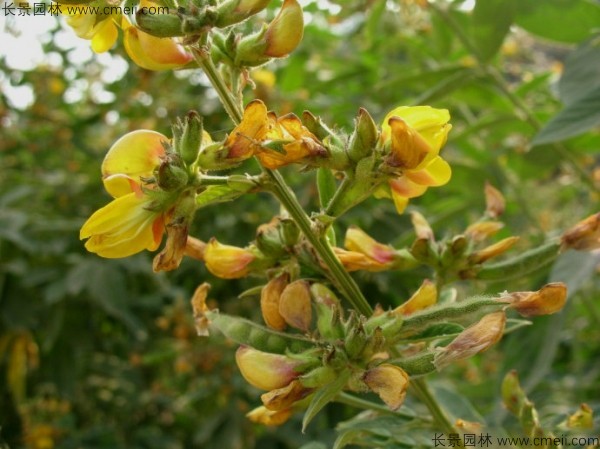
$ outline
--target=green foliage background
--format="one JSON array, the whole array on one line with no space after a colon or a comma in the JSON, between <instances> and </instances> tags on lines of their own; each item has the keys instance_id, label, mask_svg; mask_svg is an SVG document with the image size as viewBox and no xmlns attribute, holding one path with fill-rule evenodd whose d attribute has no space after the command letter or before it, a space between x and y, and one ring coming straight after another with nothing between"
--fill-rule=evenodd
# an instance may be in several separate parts
<instances>
[{"instance_id":1,"label":"green foliage background","mask_svg":"<svg viewBox=\"0 0 600 449\"><path fill-rule=\"evenodd\" d=\"M0 59L4 83L31 86L36 98L28 108L18 109L0 92L0 434L11 448L296 448L313 441L333 442L336 424L353 416L357 411L334 404L301 436L297 418L277 430L254 427L243 414L258 404L258 392L244 383L233 363L234 346L218 337L196 338L187 299L202 280L213 283L211 294L221 309L257 318L257 299L237 299L239 292L259 284L260 280L224 281L212 278L200 263L186 260L177 272L155 275L151 268L151 255L143 254L124 260L104 260L85 252L77 230L92 212L107 202L98 171L104 153L119 136L138 128L154 129L168 135L171 121L193 108L205 115L205 127L218 139L232 128L205 79L196 73L150 73L130 64L125 76L113 82L102 82L102 64L96 59L86 65L71 65L69 51L49 39L45 51L59 56L60 66L41 65L30 71L16 70ZM248 98L260 97L277 113L309 109L329 123L349 131L359 107L364 107L379 121L396 105L426 104L451 110L453 127L444 155L454 168L452 182L410 203L429 219L439 238L460 232L484 210L483 184L488 180L505 194L508 206L501 236L523 236L513 254L535 246L598 209L600 88L600 4L592 0L478 0L472 10L466 2L434 3L449 12L441 14L412 0L306 2L307 25L302 46L290 57L263 68L275 74L275 86L259 82ZM504 339L495 349L473 360L430 377L454 417L494 424L512 432L517 423L499 405L499 382L507 371L516 367L546 426L553 428L585 401L600 415L600 305L598 298L597 255L566 252L551 268L507 283L455 284L461 295L488 292L533 290L550 281L566 281L570 288L569 304L561 314L541 319ZM244 245L253 238L255 227L277 212L276 203L266 196L249 196L232 203L199 210L192 235L207 241L212 235L229 244ZM371 199L342 218L339 232L352 223L360 226L379 240L399 246L410 244L415 237L407 215L397 216L390 201ZM428 272L355 275L371 302L393 307L408 298ZM314 175L284 170L306 207L316 208ZM381 447L405 447L398 437L374 433ZM96 84L112 94L110 101L99 101L92 86ZM19 17L6 21L4 33L18 33ZM64 101L69 88L83 89L79 101ZM66 25L57 21L54 36ZM126 57L120 47L112 52Z\"/></svg>"}]
</instances>

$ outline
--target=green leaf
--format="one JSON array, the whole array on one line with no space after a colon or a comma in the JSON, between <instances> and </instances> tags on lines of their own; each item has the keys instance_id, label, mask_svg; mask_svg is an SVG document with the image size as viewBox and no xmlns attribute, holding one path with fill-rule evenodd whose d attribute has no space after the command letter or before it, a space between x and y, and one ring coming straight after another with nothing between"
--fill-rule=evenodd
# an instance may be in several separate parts
<instances>
[{"instance_id":1,"label":"green leaf","mask_svg":"<svg viewBox=\"0 0 600 449\"><path fill-rule=\"evenodd\" d=\"M600 5L593 0L519 0L516 18L515 23L529 32L544 38L567 43L577 43L587 39L600 22Z\"/></svg>"},{"instance_id":2,"label":"green leaf","mask_svg":"<svg viewBox=\"0 0 600 449\"><path fill-rule=\"evenodd\" d=\"M344 388L351 374L349 370L345 370L331 383L317 390L312 399L304 415L302 423L302 433L306 430L307 426L323 407L333 400L338 393Z\"/></svg>"},{"instance_id":3,"label":"green leaf","mask_svg":"<svg viewBox=\"0 0 600 449\"><path fill-rule=\"evenodd\" d=\"M322 208L326 208L329 203L335 194L337 187L336 181L332 171L328 168L320 167L317 172L317 182L320 204Z\"/></svg>"},{"instance_id":4,"label":"green leaf","mask_svg":"<svg viewBox=\"0 0 600 449\"><path fill-rule=\"evenodd\" d=\"M571 137L581 134L600 124L600 84L586 95L569 104L546 124L534 138L532 144L537 145L564 140Z\"/></svg>"},{"instance_id":5,"label":"green leaf","mask_svg":"<svg viewBox=\"0 0 600 449\"><path fill-rule=\"evenodd\" d=\"M564 68L561 78L558 84L559 96L563 103L567 105L585 96L594 89L600 86L600 37L583 44L572 52L565 61Z\"/></svg>"},{"instance_id":6,"label":"green leaf","mask_svg":"<svg viewBox=\"0 0 600 449\"><path fill-rule=\"evenodd\" d=\"M210 186L203 192L196 196L196 203L199 208L213 204L231 201L237 198L244 193L239 190L226 185L216 185L214 186Z\"/></svg>"},{"instance_id":7,"label":"green leaf","mask_svg":"<svg viewBox=\"0 0 600 449\"><path fill-rule=\"evenodd\" d=\"M489 60L498 52L511 25L516 11L516 5L514 0L478 0L473 11L472 33L473 41L478 51L480 57L484 60Z\"/></svg>"}]
</instances>

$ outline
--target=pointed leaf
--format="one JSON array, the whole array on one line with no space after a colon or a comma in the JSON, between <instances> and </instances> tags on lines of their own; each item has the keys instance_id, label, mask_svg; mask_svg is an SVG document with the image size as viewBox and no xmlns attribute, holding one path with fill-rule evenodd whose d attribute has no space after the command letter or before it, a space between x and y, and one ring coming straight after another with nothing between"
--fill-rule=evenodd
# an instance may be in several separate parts
<instances>
[{"instance_id":1,"label":"pointed leaf","mask_svg":"<svg viewBox=\"0 0 600 449\"><path fill-rule=\"evenodd\" d=\"M339 376L331 383L317 390L313 397L313 398L304 415L302 423L302 433L306 430L307 426L323 407L334 399L337 394L343 389L350 377L350 371L346 370L339 374Z\"/></svg>"},{"instance_id":2,"label":"pointed leaf","mask_svg":"<svg viewBox=\"0 0 600 449\"><path fill-rule=\"evenodd\" d=\"M511 26L516 10L516 5L514 0L478 0L473 11L473 26L472 31L473 41L478 50L479 56L485 60L491 59L497 52L500 48Z\"/></svg>"},{"instance_id":3,"label":"pointed leaf","mask_svg":"<svg viewBox=\"0 0 600 449\"><path fill-rule=\"evenodd\" d=\"M569 104L545 125L543 129L536 135L532 142L533 145L539 145L547 143L560 141L583 133L594 127L600 125L600 85L581 97Z\"/></svg>"}]
</instances>

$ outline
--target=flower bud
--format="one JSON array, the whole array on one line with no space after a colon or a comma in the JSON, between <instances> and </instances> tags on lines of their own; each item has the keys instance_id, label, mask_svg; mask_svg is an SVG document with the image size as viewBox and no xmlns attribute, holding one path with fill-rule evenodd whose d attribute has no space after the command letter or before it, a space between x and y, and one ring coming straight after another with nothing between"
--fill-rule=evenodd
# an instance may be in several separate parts
<instances>
[{"instance_id":1,"label":"flower bud","mask_svg":"<svg viewBox=\"0 0 600 449\"><path fill-rule=\"evenodd\" d=\"M519 416L524 405L527 400L525 394L520 385L516 370L512 370L504 377L501 388L501 394L504 405L509 411L515 415Z\"/></svg>"},{"instance_id":2,"label":"flower bud","mask_svg":"<svg viewBox=\"0 0 600 449\"><path fill-rule=\"evenodd\" d=\"M571 415L567 418L566 425L568 429L593 429L594 424L593 413L593 409L587 404L583 403L578 411Z\"/></svg>"},{"instance_id":3,"label":"flower bud","mask_svg":"<svg viewBox=\"0 0 600 449\"><path fill-rule=\"evenodd\" d=\"M261 291L261 297L260 302L262 315L264 320L268 327L278 330L283 330L286 326L286 322L279 311L281 294L289 282L289 276L286 272L272 279L265 285Z\"/></svg>"},{"instance_id":4,"label":"flower bud","mask_svg":"<svg viewBox=\"0 0 600 449\"><path fill-rule=\"evenodd\" d=\"M249 272L249 264L256 259L255 255L249 250L228 245L222 245L213 237L206 246L204 253L204 259L208 270L215 276L225 279L232 279L241 278L247 276Z\"/></svg>"},{"instance_id":5,"label":"flower bud","mask_svg":"<svg viewBox=\"0 0 600 449\"><path fill-rule=\"evenodd\" d=\"M519 314L525 317L554 314L559 311L564 307L567 297L567 288L565 284L560 282L554 282L546 285L537 291L531 292L518 292L510 293L501 297L498 301L510 303L509 307L516 310Z\"/></svg>"},{"instance_id":6,"label":"flower bud","mask_svg":"<svg viewBox=\"0 0 600 449\"><path fill-rule=\"evenodd\" d=\"M284 243L286 247L293 247L297 243L300 236L300 231L296 223L292 219L286 218L281 220L281 235Z\"/></svg>"},{"instance_id":7,"label":"flower bud","mask_svg":"<svg viewBox=\"0 0 600 449\"><path fill-rule=\"evenodd\" d=\"M303 36L304 25L302 8L296 0L285 0L277 17L269 24L265 37L267 44L265 55L278 58L286 56L294 50L299 44Z\"/></svg>"},{"instance_id":8,"label":"flower bud","mask_svg":"<svg viewBox=\"0 0 600 449\"><path fill-rule=\"evenodd\" d=\"M304 398L311 393L312 389L305 388L299 380L292 380L287 386L277 389L275 389L261 395L261 400L266 408L273 411L278 411L288 409L296 402Z\"/></svg>"},{"instance_id":9,"label":"flower bud","mask_svg":"<svg viewBox=\"0 0 600 449\"><path fill-rule=\"evenodd\" d=\"M435 241L434 233L428 222L423 215L418 212L414 211L411 214L411 221L415 231L417 239L422 239Z\"/></svg>"},{"instance_id":10,"label":"flower bud","mask_svg":"<svg viewBox=\"0 0 600 449\"><path fill-rule=\"evenodd\" d=\"M357 319L353 320L349 320L350 325L348 330L346 332L346 336L344 340L344 348L346 353L350 359L356 359L362 354L367 344L367 336L361 322ZM355 315L350 316L355 318Z\"/></svg>"},{"instance_id":11,"label":"flower bud","mask_svg":"<svg viewBox=\"0 0 600 449\"><path fill-rule=\"evenodd\" d=\"M189 111L184 121L181 137L175 144L175 148L186 164L192 164L197 159L202 143L204 136L202 118L196 111Z\"/></svg>"},{"instance_id":12,"label":"flower bud","mask_svg":"<svg viewBox=\"0 0 600 449\"><path fill-rule=\"evenodd\" d=\"M490 184L489 182L486 182L484 190L485 194L486 204L486 214L492 218L496 218L500 216L504 212L505 208L505 200L501 192Z\"/></svg>"},{"instance_id":13,"label":"flower bud","mask_svg":"<svg viewBox=\"0 0 600 449\"><path fill-rule=\"evenodd\" d=\"M242 375L248 383L257 388L268 391L278 389L286 386L300 374L295 370L300 363L283 355L263 352L247 346L240 346L236 352L236 362Z\"/></svg>"},{"instance_id":14,"label":"flower bud","mask_svg":"<svg viewBox=\"0 0 600 449\"><path fill-rule=\"evenodd\" d=\"M469 262L472 264L480 264L507 251L509 249L520 239L518 236L513 236L504 239L481 250L477 251L473 253L469 256Z\"/></svg>"},{"instance_id":15,"label":"flower bud","mask_svg":"<svg viewBox=\"0 0 600 449\"><path fill-rule=\"evenodd\" d=\"M360 108L354 132L350 138L348 145L348 154L353 161L356 162L371 154L377 142L378 136L377 126L366 109Z\"/></svg>"},{"instance_id":16,"label":"flower bud","mask_svg":"<svg viewBox=\"0 0 600 449\"><path fill-rule=\"evenodd\" d=\"M361 253L372 259L382 265L389 264L394 261L395 253L394 249L388 245L381 244L372 238L358 227L353 226L347 229L344 245L348 250Z\"/></svg>"},{"instance_id":17,"label":"flower bud","mask_svg":"<svg viewBox=\"0 0 600 449\"><path fill-rule=\"evenodd\" d=\"M504 225L502 222L494 221L482 221L484 222L479 222L469 225L465 231L465 235L475 242L480 242L494 235L504 227Z\"/></svg>"},{"instance_id":18,"label":"flower bud","mask_svg":"<svg viewBox=\"0 0 600 449\"><path fill-rule=\"evenodd\" d=\"M410 299L392 311L396 315L400 315L407 316L413 313L431 306L437 302L438 292L435 284L427 279L425 279L419 288L412 296Z\"/></svg>"},{"instance_id":19,"label":"flower bud","mask_svg":"<svg viewBox=\"0 0 600 449\"><path fill-rule=\"evenodd\" d=\"M354 251L348 251L335 247L334 252L346 270L351 271L363 270L372 272L383 271L389 269L388 264L382 264L369 257L362 253Z\"/></svg>"},{"instance_id":20,"label":"flower bud","mask_svg":"<svg viewBox=\"0 0 600 449\"><path fill-rule=\"evenodd\" d=\"M196 330L199 336L208 336L209 334L208 329L210 322L206 316L205 313L209 310L206 304L206 299L210 286L208 283L202 283L195 291L191 301Z\"/></svg>"},{"instance_id":21,"label":"flower bud","mask_svg":"<svg viewBox=\"0 0 600 449\"><path fill-rule=\"evenodd\" d=\"M299 379L303 386L307 388L318 388L329 384L334 381L337 377L337 373L332 367L328 366L320 366L299 377Z\"/></svg>"},{"instance_id":22,"label":"flower bud","mask_svg":"<svg viewBox=\"0 0 600 449\"><path fill-rule=\"evenodd\" d=\"M436 264L439 257L437 247L435 243L431 240L423 238L417 238L413 243L410 249L410 252L413 257L419 261L426 264Z\"/></svg>"},{"instance_id":23,"label":"flower bud","mask_svg":"<svg viewBox=\"0 0 600 449\"><path fill-rule=\"evenodd\" d=\"M264 425L269 426L278 426L284 424L290 417L292 413L291 409L282 410L278 411L274 411L270 410L263 406L260 406L247 413L246 416L249 420L255 423Z\"/></svg>"},{"instance_id":24,"label":"flower bud","mask_svg":"<svg viewBox=\"0 0 600 449\"><path fill-rule=\"evenodd\" d=\"M278 218L274 218L269 223L260 225L257 230L256 239L256 244L259 250L264 254L270 257L275 258L281 256L284 252L283 244L280 233L280 222Z\"/></svg>"},{"instance_id":25,"label":"flower bud","mask_svg":"<svg viewBox=\"0 0 600 449\"><path fill-rule=\"evenodd\" d=\"M287 324L297 329L307 332L310 328L312 317L312 312L310 291L308 282L301 280L297 280L286 286L281 294L279 302L279 312Z\"/></svg>"},{"instance_id":26,"label":"flower bud","mask_svg":"<svg viewBox=\"0 0 600 449\"><path fill-rule=\"evenodd\" d=\"M340 319L341 310L339 300L332 291L322 284L316 283L309 288L314 301L316 313L316 326L321 336L326 339L333 340L342 337L343 333L341 326Z\"/></svg>"},{"instance_id":27,"label":"flower bud","mask_svg":"<svg viewBox=\"0 0 600 449\"><path fill-rule=\"evenodd\" d=\"M163 190L168 192L172 192L182 188L188 183L188 174L181 158L177 153L167 152L156 172L157 185Z\"/></svg>"},{"instance_id":28,"label":"flower bud","mask_svg":"<svg viewBox=\"0 0 600 449\"><path fill-rule=\"evenodd\" d=\"M226 27L241 22L263 10L268 6L270 0L228 0L219 4L216 11L217 17L215 25L221 28Z\"/></svg>"},{"instance_id":29,"label":"flower bud","mask_svg":"<svg viewBox=\"0 0 600 449\"><path fill-rule=\"evenodd\" d=\"M478 353L486 350L498 341L499 341L503 334L506 320L505 312L501 311L486 315L479 321L463 331L447 346L439 349L435 356L434 361L435 366L439 370L458 360L468 358Z\"/></svg>"},{"instance_id":30,"label":"flower bud","mask_svg":"<svg viewBox=\"0 0 600 449\"><path fill-rule=\"evenodd\" d=\"M600 248L600 212L588 217L566 231L561 238L561 246L562 250L569 249L588 251L594 250Z\"/></svg>"},{"instance_id":31,"label":"flower bud","mask_svg":"<svg viewBox=\"0 0 600 449\"><path fill-rule=\"evenodd\" d=\"M235 63L240 66L255 66L263 64L271 58L278 58L285 57L295 49L302 39L304 26L302 9L297 0L284 0L281 10L275 19L265 28L257 33L243 38L239 43L236 50Z\"/></svg>"},{"instance_id":32,"label":"flower bud","mask_svg":"<svg viewBox=\"0 0 600 449\"><path fill-rule=\"evenodd\" d=\"M384 363L367 371L363 376L363 380L368 387L374 392L379 395L385 404L392 410L398 409L404 401L406 395L406 391L409 383L409 377L407 373L399 367L391 364Z\"/></svg>"},{"instance_id":33,"label":"flower bud","mask_svg":"<svg viewBox=\"0 0 600 449\"><path fill-rule=\"evenodd\" d=\"M140 30L149 34L150 35L161 38L167 38L180 36L184 36L185 34L182 29L182 17L177 14L148 14L142 8L136 12L136 23Z\"/></svg>"}]
</instances>

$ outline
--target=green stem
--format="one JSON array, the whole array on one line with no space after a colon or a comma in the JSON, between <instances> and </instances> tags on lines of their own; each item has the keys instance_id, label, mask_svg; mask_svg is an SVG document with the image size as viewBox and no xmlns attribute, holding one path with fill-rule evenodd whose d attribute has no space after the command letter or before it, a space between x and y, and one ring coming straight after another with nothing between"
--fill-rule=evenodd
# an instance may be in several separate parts
<instances>
[{"instance_id":1,"label":"green stem","mask_svg":"<svg viewBox=\"0 0 600 449\"><path fill-rule=\"evenodd\" d=\"M315 250L327 267L336 285L357 311L366 316L372 315L372 309L353 279L345 269L333 251L325 236L319 236L312 230L312 222L285 181L277 171L263 168L263 170L272 182L272 191L298 225L307 239L311 243ZM200 48L192 47L191 49L195 59L207 76L215 89L227 113L236 125L240 123L243 117L243 113L240 106L227 87L210 58L210 52L204 47Z\"/></svg>"},{"instance_id":2,"label":"green stem","mask_svg":"<svg viewBox=\"0 0 600 449\"><path fill-rule=\"evenodd\" d=\"M543 125L537 118L524 101L514 93L502 75L497 68L487 63L481 56L477 48L461 27L445 9L435 2L430 1L429 5L449 26L464 46L476 59L480 68L493 80L496 85L521 113L525 119L536 132L541 130ZM559 143L553 143L552 146L567 163L579 174L582 179L592 190L596 190L595 182L589 173L584 169L563 144Z\"/></svg>"},{"instance_id":3,"label":"green stem","mask_svg":"<svg viewBox=\"0 0 600 449\"><path fill-rule=\"evenodd\" d=\"M458 434L457 429L452 424L436 400L431 393L424 379L422 378L415 378L417 379L412 379L410 384L419 398L428 408L434 419L443 429L446 434ZM462 441L458 447L464 447Z\"/></svg>"},{"instance_id":4,"label":"green stem","mask_svg":"<svg viewBox=\"0 0 600 449\"><path fill-rule=\"evenodd\" d=\"M307 239L311 244L329 270L332 278L336 285L357 311L366 316L372 315L372 309L353 279L345 269L337 257L334 253L325 236L318 235L313 229L311 220L306 214L293 193L277 171L265 169L266 173L273 182L272 187L273 194L276 196L297 224Z\"/></svg>"},{"instance_id":5,"label":"green stem","mask_svg":"<svg viewBox=\"0 0 600 449\"><path fill-rule=\"evenodd\" d=\"M243 112L233 97L213 63L210 57L210 53L208 49L204 47L201 48L191 47L192 53L196 61L203 70L209 79L212 85L215 89L223 105L225 110L232 120L236 125L240 123L243 117Z\"/></svg>"},{"instance_id":6,"label":"green stem","mask_svg":"<svg viewBox=\"0 0 600 449\"><path fill-rule=\"evenodd\" d=\"M396 416L403 419L412 420L416 418L413 414L400 411L392 411L386 406L362 399L347 393L339 393L336 397L334 401L347 405L361 409L371 410L390 415ZM421 417L420 420L424 420Z\"/></svg>"}]
</instances>

